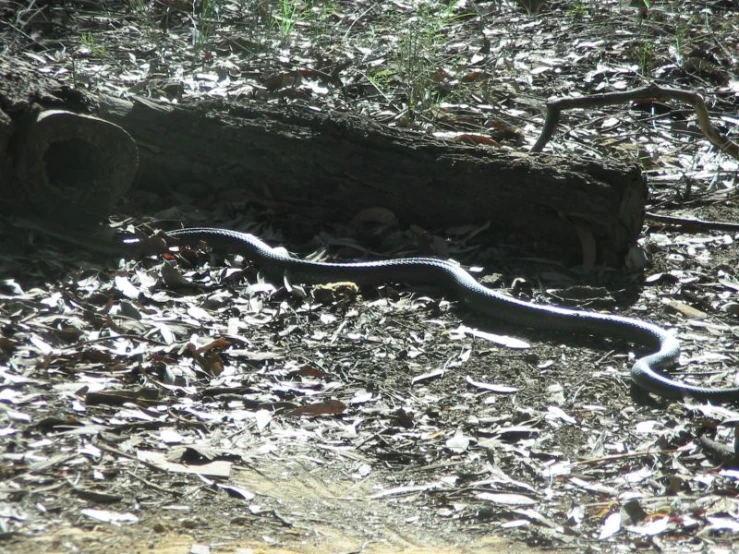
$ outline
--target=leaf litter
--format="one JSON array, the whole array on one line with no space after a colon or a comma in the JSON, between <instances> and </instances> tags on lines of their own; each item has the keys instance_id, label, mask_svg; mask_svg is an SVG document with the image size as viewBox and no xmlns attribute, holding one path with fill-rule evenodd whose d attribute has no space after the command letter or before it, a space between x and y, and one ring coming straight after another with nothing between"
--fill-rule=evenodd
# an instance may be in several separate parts
<instances>
[{"instance_id":1,"label":"leaf litter","mask_svg":"<svg viewBox=\"0 0 739 554\"><path fill-rule=\"evenodd\" d=\"M367 512L361 498L386 503L388 521L429 544L465 543L493 533L548 548L650 547L677 551L732 547L738 526L736 462L714 456L704 439L732 446L737 410L685 402L637 402L628 395L629 347L606 340L564 337L490 324L425 291L410 291L392 284L375 288L299 287L300 283L267 283L239 258L192 249L160 257L103 263L38 236L24 236L0 248L0 404L3 422L2 536L39 533L83 517L121 527L143 521L152 529L189 529L206 542L222 535L207 531L214 503L231 525L245 517L265 534L292 540L278 530L305 523L313 508L294 499L302 494L362 520ZM651 4L638 10L620 2L586 3L499 3L371 2L343 3L290 3L296 11L275 14L271 4L223 1L217 14L192 13L192 3L138 3L139 10L108 2L94 9L51 5L14 13L19 28L61 15L90 33L70 33L62 50L45 31L8 36L11 49L38 71L71 80L93 91L118 96L144 93L162 102L182 103L210 97L294 103L362 113L379 121L489 148L526 149L539 134L547 97L624 90L655 80L702 91L725 131L736 133L737 12L696 2ZM495 249L485 228L398 231L396 216L379 211L354 215L359 224L380 225L372 249L351 240L351 250L393 257L423 249L497 272L493 284L524 298L619 311L673 328L682 342L686 380L713 386L732 381L737 362L737 232L684 233L651 222L638 248L650 258L644 284L598 269L586 278L545 258L521 259L515 237L495 237ZM652 209L704 219L737 220L736 162L712 148L678 106L645 103L570 112L546 150L559 154L619 159L640 164L650 180ZM198 222L203 209L224 226L259 229L286 247L294 245L265 224L269 219L221 198L190 198L181 192L175 218ZM325 246L333 260L348 230L332 227L303 256ZM605 298L580 298L566 292L584 282L609 292ZM351 539L384 537L336 522ZM291 220L275 226L289 234ZM135 198L146 209L157 201ZM154 220L173 218L163 210Z\"/></svg>"}]
</instances>

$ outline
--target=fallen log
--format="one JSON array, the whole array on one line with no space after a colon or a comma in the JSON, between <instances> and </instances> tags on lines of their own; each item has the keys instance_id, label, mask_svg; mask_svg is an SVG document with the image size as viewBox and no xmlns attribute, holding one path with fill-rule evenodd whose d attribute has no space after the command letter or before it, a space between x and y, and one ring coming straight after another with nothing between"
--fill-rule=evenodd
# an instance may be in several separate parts
<instances>
[{"instance_id":1,"label":"fallen log","mask_svg":"<svg viewBox=\"0 0 739 554\"><path fill-rule=\"evenodd\" d=\"M591 241L600 261L618 266L640 233L648 190L638 167L617 162L502 151L479 146L445 142L415 132L387 127L358 116L323 112L315 109L247 102L199 102L184 106L158 103L140 98L126 100L88 95L79 91L52 88L26 104L40 110L50 107L91 115L126 131L139 147L139 172L133 187L161 190L185 190L190 194L209 194L236 189L254 199L268 200L281 209L309 213L312 219L346 220L362 209L381 206L393 212L403 224L415 224L434 229L457 225L490 221L496 227L528 237L530 245L539 244L562 259L581 259L583 245ZM29 163L25 143L12 141L19 149L10 152L17 186L30 190L33 199L40 189L21 168ZM91 159L88 171L99 176L101 159ZM17 109L6 111L16 125L24 120ZM12 137L28 132L29 126L21 124ZM7 95L0 84L0 101L7 107ZM122 158L109 163L131 165Z\"/></svg>"},{"instance_id":2,"label":"fallen log","mask_svg":"<svg viewBox=\"0 0 739 554\"><path fill-rule=\"evenodd\" d=\"M137 172L138 155L135 142L127 132L115 124L74 109L65 109L70 105L79 105L70 98L80 98L73 91L38 78L18 60L10 66L7 59L0 58L0 212L35 217L43 221L79 228L91 227L107 217L130 187Z\"/></svg>"},{"instance_id":3,"label":"fallen log","mask_svg":"<svg viewBox=\"0 0 739 554\"><path fill-rule=\"evenodd\" d=\"M112 213L119 201L129 189L136 174L138 160L136 144L129 134L117 125L95 117L59 110L45 110L40 112L24 127L18 142L15 164L18 187L33 213L43 218L78 227L89 226L102 220Z\"/></svg>"}]
</instances>

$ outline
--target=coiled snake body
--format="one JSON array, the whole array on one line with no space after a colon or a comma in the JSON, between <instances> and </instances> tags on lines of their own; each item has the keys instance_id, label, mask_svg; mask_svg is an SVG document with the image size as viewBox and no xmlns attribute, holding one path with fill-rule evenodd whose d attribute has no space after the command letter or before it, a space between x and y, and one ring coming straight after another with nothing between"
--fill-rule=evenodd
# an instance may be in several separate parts
<instances>
[{"instance_id":1,"label":"coiled snake body","mask_svg":"<svg viewBox=\"0 0 739 554\"><path fill-rule=\"evenodd\" d=\"M328 263L308 261L292 257L270 246L251 234L220 228L187 228L166 232L168 236L184 239L203 240L212 245L223 245L235 248L262 269L268 276L281 278L285 275L296 281L316 283L347 280L362 284L377 284L389 281L440 286L453 293L472 309L502 321L533 328L612 337L640 344L654 351L650 354L638 359L631 368L631 379L640 387L652 393L669 398L693 397L699 400L718 402L730 402L739 400L739 387L713 389L690 385L673 380L657 370L675 363L681 348L677 340L660 327L644 321L619 316L534 304L503 295L478 283L468 272L451 262L432 258L416 257L387 260L349 263Z\"/></svg>"}]
</instances>

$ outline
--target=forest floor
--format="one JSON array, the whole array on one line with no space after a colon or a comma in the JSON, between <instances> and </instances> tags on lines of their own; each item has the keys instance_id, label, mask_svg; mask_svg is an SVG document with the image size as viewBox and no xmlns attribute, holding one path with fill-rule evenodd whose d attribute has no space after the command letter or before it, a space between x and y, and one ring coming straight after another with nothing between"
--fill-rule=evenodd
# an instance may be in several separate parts
<instances>
[{"instance_id":1,"label":"forest floor","mask_svg":"<svg viewBox=\"0 0 739 554\"><path fill-rule=\"evenodd\" d=\"M472 552L619 551L647 548L670 552L731 551L739 533L739 463L712 443L732 445L738 410L688 400L667 402L629 390L629 367L642 351L620 341L539 332L490 322L432 291L399 287L314 286L267 282L241 257L184 246L169 256L108 260L41 235L20 232L0 219L0 551L114 553ZM30 64L49 80L97 93L188 105L206 98L298 105L361 114L377 121L445 138L476 136L481 147L526 151L540 134L547 99L628 90L653 83L702 93L715 127L736 141L739 131L739 4L735 1L626 1L202 0L3 2L0 8L0 54ZM301 256L331 257L369 250L388 257L417 254L421 246L479 269L484 284L524 299L647 319L674 332L683 347L675 378L711 387L736 385L739 358L739 230L660 225L648 219L632 255L649 262L631 271L598 267L588 272L524 250L515 233L490 235L485 221L454 229L420 229L380 211L352 214L352 223L314 221L315 235L287 245ZM651 186L650 212L735 223L739 215L739 161L717 150L702 136L689 105L651 101L567 113L546 151L638 163ZM118 228L171 221L247 229L279 240L291 219L266 197L260 203L227 196L201 197L134 191L110 222Z\"/></svg>"}]
</instances>

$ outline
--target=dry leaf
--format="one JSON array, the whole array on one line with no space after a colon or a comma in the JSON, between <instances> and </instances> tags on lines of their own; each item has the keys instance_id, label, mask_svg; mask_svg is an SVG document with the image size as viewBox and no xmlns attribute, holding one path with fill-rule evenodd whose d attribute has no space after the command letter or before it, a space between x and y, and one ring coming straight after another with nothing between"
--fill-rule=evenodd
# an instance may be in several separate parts
<instances>
[{"instance_id":1,"label":"dry leaf","mask_svg":"<svg viewBox=\"0 0 739 554\"><path fill-rule=\"evenodd\" d=\"M487 391L492 392L499 394L512 394L518 392L518 388L514 387L485 383L474 380L471 376L466 376L465 379L468 383L476 387Z\"/></svg>"},{"instance_id":2,"label":"dry leaf","mask_svg":"<svg viewBox=\"0 0 739 554\"><path fill-rule=\"evenodd\" d=\"M476 498L495 504L509 506L533 505L538 504L536 500L524 495L509 493L491 493L484 492L475 494Z\"/></svg>"},{"instance_id":3,"label":"dry leaf","mask_svg":"<svg viewBox=\"0 0 739 554\"><path fill-rule=\"evenodd\" d=\"M327 415L336 415L342 413L346 410L346 406L341 401L335 400L329 400L329 401L303 406L290 410L283 414L287 417L307 417Z\"/></svg>"}]
</instances>

